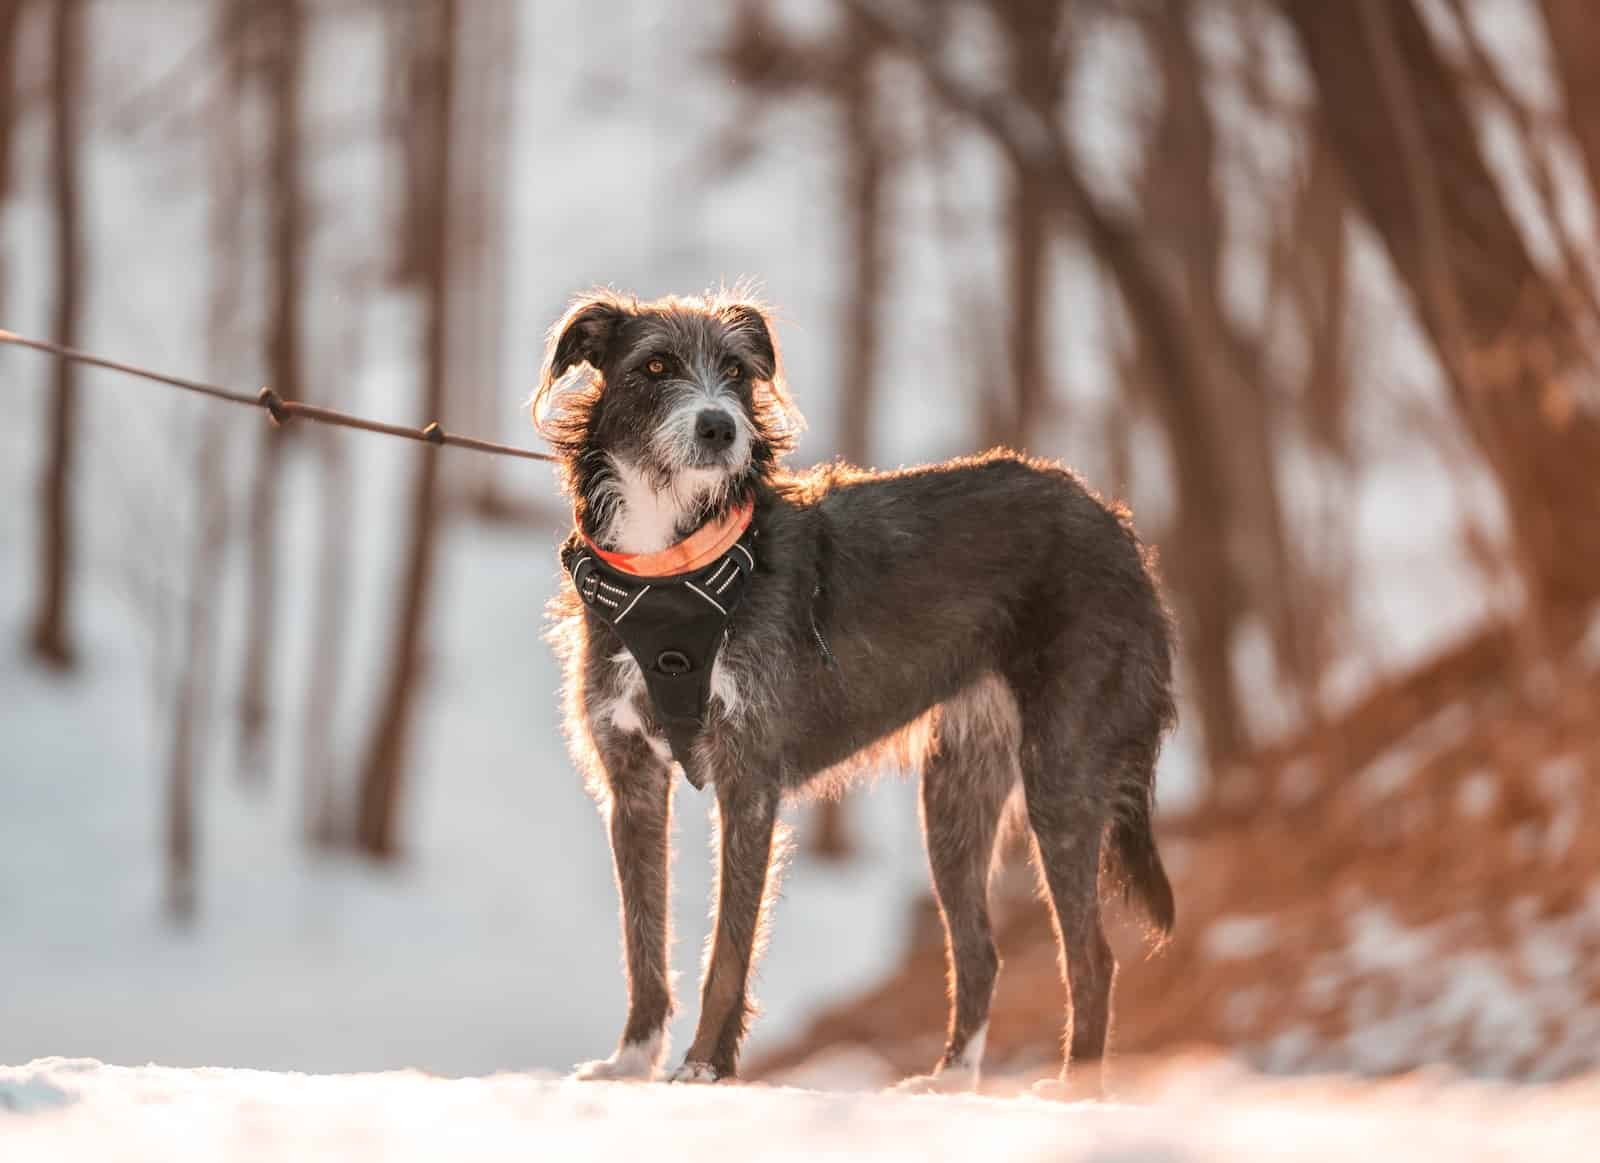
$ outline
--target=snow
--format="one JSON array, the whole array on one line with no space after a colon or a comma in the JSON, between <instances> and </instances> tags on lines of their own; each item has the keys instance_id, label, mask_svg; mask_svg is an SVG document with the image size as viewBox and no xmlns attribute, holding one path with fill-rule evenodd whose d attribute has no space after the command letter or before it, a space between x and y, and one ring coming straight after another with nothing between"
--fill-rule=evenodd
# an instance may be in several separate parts
<instances>
[{"instance_id":1,"label":"snow","mask_svg":"<svg viewBox=\"0 0 1600 1163\"><path fill-rule=\"evenodd\" d=\"M1204 936L1204 946L1207 956L1213 960L1242 960L1257 957L1273 948L1277 940L1277 920L1270 916L1224 916L1213 922Z\"/></svg>"},{"instance_id":2,"label":"snow","mask_svg":"<svg viewBox=\"0 0 1600 1163\"><path fill-rule=\"evenodd\" d=\"M1567 755L1543 763L1538 772L1538 785L1541 791L1554 805L1554 814L1545 837L1547 858L1553 862L1563 858L1577 838L1583 817L1581 795L1585 772L1583 760L1578 755Z\"/></svg>"},{"instance_id":3,"label":"snow","mask_svg":"<svg viewBox=\"0 0 1600 1163\"><path fill-rule=\"evenodd\" d=\"M1480 819L1487 815L1499 801L1500 794L1499 785L1495 775L1488 770L1476 769L1461 779L1456 796L1458 811L1467 818Z\"/></svg>"},{"instance_id":4,"label":"snow","mask_svg":"<svg viewBox=\"0 0 1600 1163\"><path fill-rule=\"evenodd\" d=\"M1504 945L1493 943L1469 913L1415 928L1396 918L1387 906L1372 904L1353 908L1343 922L1349 941L1341 951L1314 956L1298 989L1310 1009L1320 1015L1320 1033L1284 1031L1249 1051L1252 1061L1274 1071L1334 1070L1383 1075L1450 1058L1476 1077L1550 1079L1596 1069L1600 1007L1593 1004L1593 951L1600 942L1600 888L1592 888L1583 905L1563 915L1541 920L1533 897L1518 899L1505 913L1513 937Z\"/></svg>"},{"instance_id":5,"label":"snow","mask_svg":"<svg viewBox=\"0 0 1600 1163\"><path fill-rule=\"evenodd\" d=\"M1464 1161L1506 1158L1588 1159L1600 1127L1600 1086L1593 1082L1546 1089L1512 1089L1431 1078L1369 1087L1316 1079L1269 1084L1219 1064L1169 1074L1137 1102L1057 1104L1033 1097L911 1096L881 1093L830 1094L780 1087L691 1087L577 1082L526 1074L447 1080L415 1072L326 1076L219 1069L105 1066L90 1060L50 1059L0 1071L0 1153L9 1163L156 1160L166 1163L246 1163L251 1160L380 1158L393 1162L649 1158L654 1163L713 1158L776 1160L868 1157L880 1160L1036 1160L1159 1163L1199 1160L1442 1158Z\"/></svg>"}]
</instances>

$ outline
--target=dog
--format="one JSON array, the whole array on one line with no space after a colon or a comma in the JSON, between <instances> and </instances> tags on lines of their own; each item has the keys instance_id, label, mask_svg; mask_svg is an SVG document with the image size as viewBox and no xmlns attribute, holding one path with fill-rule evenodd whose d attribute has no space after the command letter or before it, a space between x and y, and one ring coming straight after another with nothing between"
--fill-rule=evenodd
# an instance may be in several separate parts
<instances>
[{"instance_id":1,"label":"dog","mask_svg":"<svg viewBox=\"0 0 1600 1163\"><path fill-rule=\"evenodd\" d=\"M906 1081L908 1089L946 1091L976 1087L998 969L986 892L1003 817L1018 790L1058 937L1070 1004L1060 1081L1072 1094L1099 1093L1116 963L1101 926L1101 875L1139 903L1163 939L1174 925L1174 898L1152 834L1155 760L1173 720L1171 625L1148 557L1123 510L1105 505L1065 468L1003 450L904 471L871 472L838 463L795 474L781 464L799 429L767 309L732 292L647 301L599 290L578 297L550 332L533 415L559 455L576 526L560 551L569 579L552 603L552 640L564 663L569 747L607 817L622 915L629 1011L616 1052L576 1069L579 1079L651 1079L661 1070L673 1000L669 971L668 828L676 769L714 790L720 847L713 935L708 944L697 1031L671 1082L732 1080L751 1011L748 986L777 872L774 848L780 802L894 758L921 771L921 811L934 888L945 922L952 1007L944 1052L930 1074Z\"/></svg>"}]
</instances>

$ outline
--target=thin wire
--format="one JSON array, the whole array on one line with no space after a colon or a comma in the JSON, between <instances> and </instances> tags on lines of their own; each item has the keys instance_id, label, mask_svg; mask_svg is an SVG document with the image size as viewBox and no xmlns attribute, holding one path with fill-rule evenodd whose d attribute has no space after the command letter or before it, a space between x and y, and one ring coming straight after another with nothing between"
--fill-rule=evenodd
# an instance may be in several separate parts
<instances>
[{"instance_id":1,"label":"thin wire","mask_svg":"<svg viewBox=\"0 0 1600 1163\"><path fill-rule=\"evenodd\" d=\"M554 463L559 459L551 454L447 432L437 422L418 428L372 420L329 408L281 398L267 386L255 395L216 385L157 372L135 365L112 360L48 341L29 338L0 329L0 343L28 348L71 361L147 380L229 402L264 409L279 425L296 418L402 438L432 445L447 445L484 453Z\"/></svg>"}]
</instances>

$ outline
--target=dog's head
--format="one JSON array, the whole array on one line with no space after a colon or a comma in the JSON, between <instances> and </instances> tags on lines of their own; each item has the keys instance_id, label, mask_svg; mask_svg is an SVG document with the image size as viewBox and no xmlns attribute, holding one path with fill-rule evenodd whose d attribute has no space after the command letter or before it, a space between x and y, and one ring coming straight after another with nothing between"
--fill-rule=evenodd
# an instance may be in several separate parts
<instances>
[{"instance_id":1,"label":"dog's head","mask_svg":"<svg viewBox=\"0 0 1600 1163\"><path fill-rule=\"evenodd\" d=\"M647 553L677 539L744 496L757 478L769 474L799 426L783 383L779 353L764 307L737 293L643 301L605 291L581 295L550 331L542 375L532 403L535 422L563 457L567 485L586 531L607 547Z\"/></svg>"}]
</instances>

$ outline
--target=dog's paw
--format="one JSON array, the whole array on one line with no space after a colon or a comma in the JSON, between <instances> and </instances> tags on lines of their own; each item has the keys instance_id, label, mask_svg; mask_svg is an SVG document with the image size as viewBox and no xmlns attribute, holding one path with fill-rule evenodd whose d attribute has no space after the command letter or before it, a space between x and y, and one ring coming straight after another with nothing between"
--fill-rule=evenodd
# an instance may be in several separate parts
<instances>
[{"instance_id":1,"label":"dog's paw","mask_svg":"<svg viewBox=\"0 0 1600 1163\"><path fill-rule=\"evenodd\" d=\"M713 1066L704 1062L686 1061L668 1075L667 1081L671 1083L710 1084L721 1081L720 1075Z\"/></svg>"},{"instance_id":2,"label":"dog's paw","mask_svg":"<svg viewBox=\"0 0 1600 1163\"><path fill-rule=\"evenodd\" d=\"M973 1091L979 1081L975 1071L950 1067L933 1074L908 1077L890 1088L892 1093L907 1094L959 1094Z\"/></svg>"},{"instance_id":3,"label":"dog's paw","mask_svg":"<svg viewBox=\"0 0 1600 1163\"><path fill-rule=\"evenodd\" d=\"M626 1044L608 1058L585 1063L576 1067L571 1077L581 1081L647 1081L653 1078L661 1046L657 1043Z\"/></svg>"},{"instance_id":4,"label":"dog's paw","mask_svg":"<svg viewBox=\"0 0 1600 1163\"><path fill-rule=\"evenodd\" d=\"M653 1067L629 1060L620 1052L606 1059L592 1061L578 1065L570 1076L577 1081L649 1081L654 1073Z\"/></svg>"},{"instance_id":5,"label":"dog's paw","mask_svg":"<svg viewBox=\"0 0 1600 1163\"><path fill-rule=\"evenodd\" d=\"M1103 1100L1105 1095L1101 1082L1095 1077L1070 1077L1066 1079L1057 1078L1041 1080L1033 1084L1031 1091L1034 1096L1046 1100L1066 1103Z\"/></svg>"}]
</instances>

